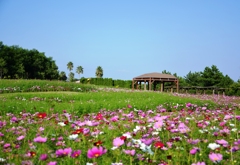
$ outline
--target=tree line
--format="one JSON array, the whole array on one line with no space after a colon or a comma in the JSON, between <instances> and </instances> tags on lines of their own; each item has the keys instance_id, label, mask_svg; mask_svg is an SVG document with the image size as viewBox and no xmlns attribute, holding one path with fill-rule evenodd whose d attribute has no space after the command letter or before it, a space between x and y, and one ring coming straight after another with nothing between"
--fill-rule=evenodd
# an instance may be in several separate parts
<instances>
[{"instance_id":1,"label":"tree line","mask_svg":"<svg viewBox=\"0 0 240 165\"><path fill-rule=\"evenodd\" d=\"M11 79L16 78L16 79L20 78L29 79L58 79L59 76L58 67L52 57L46 57L45 54L35 49L30 50L21 48L22 47L16 46L10 46L4 45L1 41L0 43L0 78L4 78Z\"/></svg>"},{"instance_id":2,"label":"tree line","mask_svg":"<svg viewBox=\"0 0 240 165\"><path fill-rule=\"evenodd\" d=\"M7 79L39 79L56 80L60 80L65 81L69 78L69 81L75 81L74 74L72 71L74 67L72 62L67 63L67 68L70 72L67 78L65 71L60 71L59 72L58 67L52 57L46 57L44 52L39 52L39 51L35 49L30 50L22 48L18 46L9 46L5 45L0 40L0 79L4 78ZM96 70L96 76L98 77L102 77L103 75L103 70L101 66L98 66ZM83 72L83 67L79 65L76 69L76 73L80 76Z\"/></svg>"},{"instance_id":3,"label":"tree line","mask_svg":"<svg viewBox=\"0 0 240 165\"><path fill-rule=\"evenodd\" d=\"M30 50L22 48L18 46L8 46L0 42L0 78L15 79L21 78L24 79L38 79L59 80L66 81L67 79L70 81L77 81L76 80L73 70L75 65L71 61L67 63L67 69L70 71L67 78L65 71L59 71L58 67L52 57L46 57L44 53L39 51L35 49ZM173 75L179 79L180 86L191 86L208 87L212 86L224 88L234 87L236 89L240 87L240 80L234 82L228 75L224 75L214 64L210 67L205 67L203 71L195 72L189 72L186 76L182 77L177 75L177 73L172 74L168 71L164 70L161 73ZM97 66L95 74L97 78L103 78L103 69L101 66ZM80 81L80 75L84 73L84 69L81 65L76 67L76 72L79 76ZM172 85L171 83L167 83L164 85L168 86Z\"/></svg>"}]
</instances>

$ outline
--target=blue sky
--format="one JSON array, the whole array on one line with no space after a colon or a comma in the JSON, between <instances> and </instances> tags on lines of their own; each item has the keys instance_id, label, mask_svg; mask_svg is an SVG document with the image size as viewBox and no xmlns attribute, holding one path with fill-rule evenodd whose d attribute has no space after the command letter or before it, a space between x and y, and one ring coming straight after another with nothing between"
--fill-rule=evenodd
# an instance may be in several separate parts
<instances>
[{"instance_id":1,"label":"blue sky","mask_svg":"<svg viewBox=\"0 0 240 165\"><path fill-rule=\"evenodd\" d=\"M104 73L103 77L116 79L129 80L142 74L153 72L161 72L165 70L175 73L182 77L186 76L189 72L203 71L205 67L215 65L224 75L228 75L236 82L240 77L240 1L236 0L227 1L225 0L180 0L176 1L152 0L93 0L89 1L75 0L68 1L64 0L43 0L39 1L29 0L0 0L0 40L6 45L18 45L23 48L30 49L36 49L44 53L48 57L53 57L60 71L65 71L68 75L67 64L70 60L74 63L74 72L77 66L83 66L84 72L80 77L95 77L95 71L98 66L102 66ZM75 72L75 78L79 76Z\"/></svg>"}]
</instances>

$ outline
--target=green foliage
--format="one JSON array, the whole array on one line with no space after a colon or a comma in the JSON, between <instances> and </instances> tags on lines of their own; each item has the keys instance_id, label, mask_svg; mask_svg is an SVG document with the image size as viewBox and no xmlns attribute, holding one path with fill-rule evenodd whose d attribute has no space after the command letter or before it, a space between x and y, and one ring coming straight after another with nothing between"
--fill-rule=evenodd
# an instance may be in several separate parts
<instances>
[{"instance_id":1,"label":"green foliage","mask_svg":"<svg viewBox=\"0 0 240 165\"><path fill-rule=\"evenodd\" d=\"M78 66L76 70L76 73L79 74L80 77L80 74L83 74L83 67L82 66Z\"/></svg>"},{"instance_id":2,"label":"green foliage","mask_svg":"<svg viewBox=\"0 0 240 165\"><path fill-rule=\"evenodd\" d=\"M201 80L204 87L213 86L219 86L224 76L223 75L215 65L211 65L213 66L211 68L207 67L206 66L203 72L201 72Z\"/></svg>"},{"instance_id":3,"label":"green foliage","mask_svg":"<svg viewBox=\"0 0 240 165\"><path fill-rule=\"evenodd\" d=\"M62 71L63 72L60 72L59 76L59 80L66 81L67 79L66 73Z\"/></svg>"},{"instance_id":4,"label":"green foliage","mask_svg":"<svg viewBox=\"0 0 240 165\"><path fill-rule=\"evenodd\" d=\"M200 72L196 72L192 73L191 70L185 77L185 79L186 83L190 86L201 86L201 76Z\"/></svg>"},{"instance_id":5,"label":"green foliage","mask_svg":"<svg viewBox=\"0 0 240 165\"><path fill-rule=\"evenodd\" d=\"M69 81L72 82L74 81L74 74L75 73L71 72L69 74Z\"/></svg>"},{"instance_id":6,"label":"green foliage","mask_svg":"<svg viewBox=\"0 0 240 165\"><path fill-rule=\"evenodd\" d=\"M160 104L171 105L180 104L184 104L188 102L199 105L203 105L207 103L212 106L215 105L212 101L206 101L200 100L193 98L181 98L177 96L174 96L168 93L150 92L132 92L131 90L123 92L115 91L106 91L102 90L97 92L64 92L60 91L48 92L37 92L2 94L0 96L0 101L5 101L0 106L0 110L7 112L13 112L17 113L22 111L24 109L31 110L31 112L44 110L52 108L56 110L55 112L58 112L58 110L67 109L71 112L74 112L80 114L97 112L102 109L111 110L116 110L120 108L126 108L128 104L131 104L133 108L144 110L152 109L153 110L157 108ZM80 89L83 89L84 85L82 85ZM46 86L45 89L49 89ZM69 84L74 84L73 82Z\"/></svg>"},{"instance_id":7,"label":"green foliage","mask_svg":"<svg viewBox=\"0 0 240 165\"><path fill-rule=\"evenodd\" d=\"M230 95L240 96L240 83L232 83L230 86L229 91L227 91L227 94Z\"/></svg>"},{"instance_id":8,"label":"green foliage","mask_svg":"<svg viewBox=\"0 0 240 165\"><path fill-rule=\"evenodd\" d=\"M67 68L70 72L72 71L74 66L73 67L73 63L70 61L69 63L68 61Z\"/></svg>"},{"instance_id":9,"label":"green foliage","mask_svg":"<svg viewBox=\"0 0 240 165\"><path fill-rule=\"evenodd\" d=\"M101 78L103 77L103 70L101 66L98 66L96 70L96 74L95 72L96 77Z\"/></svg>"},{"instance_id":10,"label":"green foliage","mask_svg":"<svg viewBox=\"0 0 240 165\"><path fill-rule=\"evenodd\" d=\"M24 49L18 46L10 46L4 45L1 41L0 46L0 78L15 78L36 79L58 79L58 68L55 62L52 58L53 57L46 57L44 53L42 53L35 49L31 50Z\"/></svg>"}]
</instances>

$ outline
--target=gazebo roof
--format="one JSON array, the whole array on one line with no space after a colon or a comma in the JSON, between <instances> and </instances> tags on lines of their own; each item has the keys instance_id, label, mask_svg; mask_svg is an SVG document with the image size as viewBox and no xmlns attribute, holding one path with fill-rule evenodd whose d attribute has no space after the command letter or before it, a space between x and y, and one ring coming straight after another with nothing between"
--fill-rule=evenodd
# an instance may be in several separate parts
<instances>
[{"instance_id":1,"label":"gazebo roof","mask_svg":"<svg viewBox=\"0 0 240 165\"><path fill-rule=\"evenodd\" d=\"M145 79L151 79L149 78L154 79L159 79L162 80L160 79L170 80L174 80L172 79L176 80L178 79L174 76L169 74L164 74L156 72L152 72L154 73L149 73L138 76L133 78L134 79L138 80L140 79L144 80Z\"/></svg>"}]
</instances>

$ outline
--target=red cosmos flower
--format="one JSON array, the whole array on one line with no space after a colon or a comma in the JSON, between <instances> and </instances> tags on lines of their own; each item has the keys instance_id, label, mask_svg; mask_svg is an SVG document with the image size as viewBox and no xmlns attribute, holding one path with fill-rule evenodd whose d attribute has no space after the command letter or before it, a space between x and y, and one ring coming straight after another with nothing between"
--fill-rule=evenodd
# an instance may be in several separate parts
<instances>
[{"instance_id":1,"label":"red cosmos flower","mask_svg":"<svg viewBox=\"0 0 240 165\"><path fill-rule=\"evenodd\" d=\"M31 157L32 157L36 156L36 152L31 151L29 152Z\"/></svg>"},{"instance_id":2,"label":"red cosmos flower","mask_svg":"<svg viewBox=\"0 0 240 165\"><path fill-rule=\"evenodd\" d=\"M67 120L63 122L65 123L63 124L67 124L66 125L70 122Z\"/></svg>"},{"instance_id":3,"label":"red cosmos flower","mask_svg":"<svg viewBox=\"0 0 240 165\"><path fill-rule=\"evenodd\" d=\"M48 115L45 113L39 113L37 114L38 118L41 118L42 119L46 117Z\"/></svg>"},{"instance_id":4,"label":"red cosmos flower","mask_svg":"<svg viewBox=\"0 0 240 165\"><path fill-rule=\"evenodd\" d=\"M125 141L127 137L125 136L121 136L120 139Z\"/></svg>"},{"instance_id":5,"label":"red cosmos flower","mask_svg":"<svg viewBox=\"0 0 240 165\"><path fill-rule=\"evenodd\" d=\"M98 113L95 119L98 120L103 120L103 117L101 113Z\"/></svg>"},{"instance_id":6,"label":"red cosmos flower","mask_svg":"<svg viewBox=\"0 0 240 165\"><path fill-rule=\"evenodd\" d=\"M96 141L98 142L94 142L94 146L101 146L103 142L100 140Z\"/></svg>"},{"instance_id":7,"label":"red cosmos flower","mask_svg":"<svg viewBox=\"0 0 240 165\"><path fill-rule=\"evenodd\" d=\"M78 134L83 133L83 128L81 128L76 130L71 134Z\"/></svg>"},{"instance_id":8,"label":"red cosmos flower","mask_svg":"<svg viewBox=\"0 0 240 165\"><path fill-rule=\"evenodd\" d=\"M158 141L153 145L157 148L161 148L165 146L164 145L162 142Z\"/></svg>"}]
</instances>

